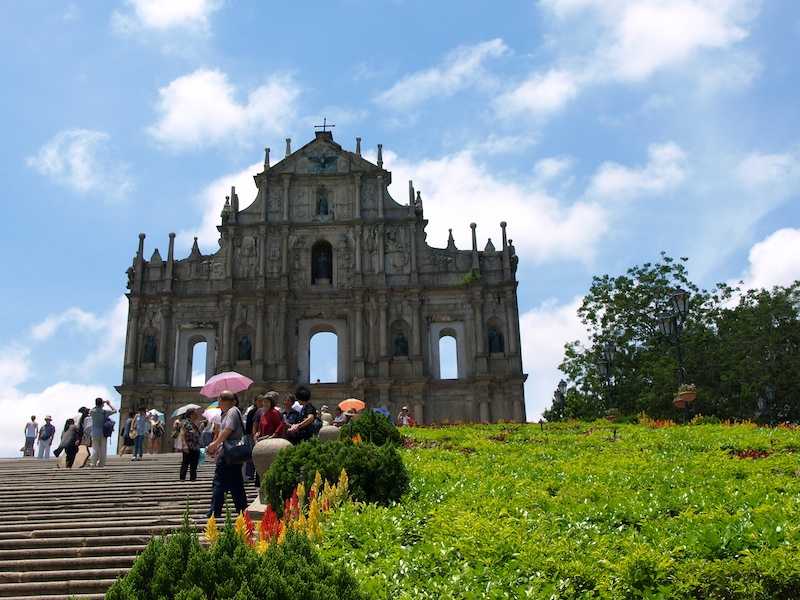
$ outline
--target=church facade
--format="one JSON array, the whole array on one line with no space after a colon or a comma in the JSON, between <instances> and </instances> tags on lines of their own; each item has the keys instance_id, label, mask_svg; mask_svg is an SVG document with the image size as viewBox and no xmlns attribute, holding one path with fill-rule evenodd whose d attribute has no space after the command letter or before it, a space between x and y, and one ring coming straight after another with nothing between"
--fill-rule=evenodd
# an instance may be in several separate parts
<instances>
[{"instance_id":1,"label":"church facade","mask_svg":"<svg viewBox=\"0 0 800 600\"><path fill-rule=\"evenodd\" d=\"M323 331L336 335L337 381L310 386L315 407L356 396L372 407L385 407L393 417L406 405L417 423L452 422L525 421L525 411L516 281L517 256L501 222L499 249L490 241L480 251L472 223L472 249L456 249L451 233L446 249L427 246L421 196L409 181L408 203L397 203L388 192L392 174L384 169L380 144L375 165L362 157L358 137L355 152L344 150L328 131L319 131L311 142L292 153L290 140L286 141L286 157L271 167L267 149L263 172L254 176L257 192L251 205L241 208L235 188L226 200L221 217L218 251L202 255L196 240L187 258L174 258L174 234L170 234L166 261L157 249L145 259L145 235L140 233L138 249L128 275L129 312L122 384L118 387L124 412L142 405L171 414L176 407L198 400L199 387L191 385L193 372L210 375L234 369L256 381L243 399L272 388L284 394L309 381L311 339ZM442 378L439 342L447 336L454 340L457 378ZM198 359L197 344L205 348L204 358Z\"/></svg>"}]
</instances>

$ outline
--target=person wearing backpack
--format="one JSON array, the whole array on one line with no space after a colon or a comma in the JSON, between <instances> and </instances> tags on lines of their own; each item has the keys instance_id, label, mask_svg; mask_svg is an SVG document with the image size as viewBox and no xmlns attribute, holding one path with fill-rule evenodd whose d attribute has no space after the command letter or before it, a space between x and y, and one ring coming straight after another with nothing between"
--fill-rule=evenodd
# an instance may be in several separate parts
<instances>
[{"instance_id":1,"label":"person wearing backpack","mask_svg":"<svg viewBox=\"0 0 800 600\"><path fill-rule=\"evenodd\" d=\"M105 434L105 423L110 414L114 414L118 411L112 405L110 400L104 400L100 398L96 398L95 403L95 407L89 412L92 419L91 433L92 443L92 454L90 466L101 468L105 466L107 451L108 438ZM108 406L109 410L103 408L104 404Z\"/></svg>"},{"instance_id":2,"label":"person wearing backpack","mask_svg":"<svg viewBox=\"0 0 800 600\"><path fill-rule=\"evenodd\" d=\"M296 424L289 426L289 434L297 434L300 441L305 441L309 440L318 432L321 427L321 421L317 424L318 419L315 407L310 403L311 393L309 389L304 386L300 386L295 392L295 396L301 407L300 414L300 418Z\"/></svg>"}]
</instances>

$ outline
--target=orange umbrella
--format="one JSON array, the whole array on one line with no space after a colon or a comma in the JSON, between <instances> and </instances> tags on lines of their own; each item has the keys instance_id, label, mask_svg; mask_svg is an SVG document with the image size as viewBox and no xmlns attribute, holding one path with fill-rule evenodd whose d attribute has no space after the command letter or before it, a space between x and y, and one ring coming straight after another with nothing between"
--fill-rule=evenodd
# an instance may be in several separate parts
<instances>
[{"instance_id":1,"label":"orange umbrella","mask_svg":"<svg viewBox=\"0 0 800 600\"><path fill-rule=\"evenodd\" d=\"M347 411L348 409L352 409L356 411L362 410L365 408L365 404L363 401L356 398L349 398L342 401L338 404L339 408L343 411Z\"/></svg>"}]
</instances>

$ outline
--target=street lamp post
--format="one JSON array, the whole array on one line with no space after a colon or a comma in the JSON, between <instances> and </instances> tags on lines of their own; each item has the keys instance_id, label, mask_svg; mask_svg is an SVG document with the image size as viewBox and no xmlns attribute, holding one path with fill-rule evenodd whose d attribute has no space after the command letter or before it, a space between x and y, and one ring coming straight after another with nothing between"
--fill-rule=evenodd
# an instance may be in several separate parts
<instances>
[{"instance_id":1,"label":"street lamp post","mask_svg":"<svg viewBox=\"0 0 800 600\"><path fill-rule=\"evenodd\" d=\"M775 404L776 392L772 386L769 386L765 391L766 398L762 397L758 397L758 405L759 409L762 414L766 413L768 418L768 423L771 428L772 424L772 412Z\"/></svg>"},{"instance_id":2,"label":"street lamp post","mask_svg":"<svg viewBox=\"0 0 800 600\"><path fill-rule=\"evenodd\" d=\"M688 310L689 292L680 288L676 288L670 298L671 307L673 312L664 311L658 316L659 326L662 333L668 340L676 345L679 373L679 380L680 384L685 384L685 373L682 361L680 342L681 332ZM685 402L686 420L688 423L689 417L689 403Z\"/></svg>"},{"instance_id":3,"label":"street lamp post","mask_svg":"<svg viewBox=\"0 0 800 600\"><path fill-rule=\"evenodd\" d=\"M563 418L564 414L566 396L567 384L562 378L554 392L554 403L553 408L559 418Z\"/></svg>"},{"instance_id":4,"label":"street lamp post","mask_svg":"<svg viewBox=\"0 0 800 600\"><path fill-rule=\"evenodd\" d=\"M608 399L608 409L612 408L613 402L611 380L611 373L616 352L616 348L612 342L606 342L603 348L603 356L597 363L599 373L606 383Z\"/></svg>"}]
</instances>

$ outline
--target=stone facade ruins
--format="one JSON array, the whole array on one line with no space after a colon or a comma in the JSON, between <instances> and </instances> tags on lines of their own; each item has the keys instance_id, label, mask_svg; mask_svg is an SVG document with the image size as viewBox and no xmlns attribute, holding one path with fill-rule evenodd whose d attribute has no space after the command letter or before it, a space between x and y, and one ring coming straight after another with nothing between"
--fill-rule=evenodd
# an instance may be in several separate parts
<instances>
[{"instance_id":1,"label":"stone facade ruins","mask_svg":"<svg viewBox=\"0 0 800 600\"><path fill-rule=\"evenodd\" d=\"M392 174L384 168L380 144L375 165L361 156L360 137L353 153L334 142L331 131L321 131L306 145L292 153L288 139L285 158L271 167L267 150L263 173L254 176L257 192L251 205L241 209L235 188L226 201L221 216L219 250L202 255L196 240L187 258L174 259L174 234L170 234L166 261L157 249L145 260L145 235L140 233L138 250L128 274L129 313L121 395L123 412L144 404L168 415L180 405L198 401L198 387L191 387L193 370L207 376L233 369L255 380L250 392L275 389L285 393L308 381L310 342L315 333L332 332L337 340L337 382L312 386L312 403L333 405L346 397L358 397L372 407L385 407L394 416L406 404L417 423L450 422L525 421L525 411L516 282L517 257L503 221L499 249L490 241L479 251L473 223L471 250L458 250L451 235L446 249L427 246L421 195L409 181L408 204L397 203L388 192ZM455 339L457 379L440 377L440 339L446 335ZM206 344L205 365L192 364L197 343Z\"/></svg>"}]
</instances>

